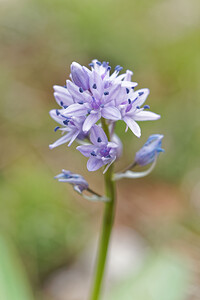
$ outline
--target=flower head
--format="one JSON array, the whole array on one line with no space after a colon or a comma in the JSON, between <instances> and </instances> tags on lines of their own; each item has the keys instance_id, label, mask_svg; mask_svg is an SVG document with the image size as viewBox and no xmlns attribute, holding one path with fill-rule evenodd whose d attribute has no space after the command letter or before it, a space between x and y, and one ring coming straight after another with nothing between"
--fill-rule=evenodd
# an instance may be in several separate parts
<instances>
[{"instance_id":1,"label":"flower head","mask_svg":"<svg viewBox=\"0 0 200 300\"><path fill-rule=\"evenodd\" d=\"M149 136L149 137L147 141L143 146L137 153L136 151L135 159L135 163L139 164L140 166L144 166L148 164L153 162L156 158L156 157L160 152L164 152L164 149L161 148L162 141L163 137L163 135L157 134Z\"/></svg>"},{"instance_id":2,"label":"flower head","mask_svg":"<svg viewBox=\"0 0 200 300\"><path fill-rule=\"evenodd\" d=\"M63 169L61 174L58 174L58 175L54 177L59 180L57 181L63 182L67 182L71 184L77 192L81 193L85 190L87 190L89 186L87 182L81 175L72 173L71 171L65 170Z\"/></svg>"},{"instance_id":3,"label":"flower head","mask_svg":"<svg viewBox=\"0 0 200 300\"><path fill-rule=\"evenodd\" d=\"M113 142L109 142L106 135L101 127L95 124L91 130L90 140L94 144L90 145L86 145L78 146L77 148L84 156L89 157L89 159L87 163L87 167L89 171L95 171L97 170L104 165L108 165L109 166L113 163L117 156L118 150L117 152L118 146L117 144Z\"/></svg>"}]
</instances>

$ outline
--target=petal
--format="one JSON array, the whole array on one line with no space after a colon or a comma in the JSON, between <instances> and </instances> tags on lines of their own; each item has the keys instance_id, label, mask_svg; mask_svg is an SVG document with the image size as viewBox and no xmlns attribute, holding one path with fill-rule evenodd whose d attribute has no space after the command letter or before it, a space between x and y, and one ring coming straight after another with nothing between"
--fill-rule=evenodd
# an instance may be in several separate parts
<instances>
[{"instance_id":1,"label":"petal","mask_svg":"<svg viewBox=\"0 0 200 300\"><path fill-rule=\"evenodd\" d=\"M52 118L57 122L62 125L63 125L63 121L66 119L62 117L61 114L61 110L58 110L54 109L49 112L49 113Z\"/></svg>"},{"instance_id":2,"label":"petal","mask_svg":"<svg viewBox=\"0 0 200 300\"><path fill-rule=\"evenodd\" d=\"M94 125L91 130L91 132L90 139L93 144L99 146L101 142L106 143L107 145L108 141L107 137L105 133L101 127L97 125ZM98 141L99 139L99 143Z\"/></svg>"},{"instance_id":3,"label":"petal","mask_svg":"<svg viewBox=\"0 0 200 300\"><path fill-rule=\"evenodd\" d=\"M74 103L72 96L69 94L67 95L62 93L54 92L54 96L56 100L56 101L60 106L64 106L63 105L69 106L69 105Z\"/></svg>"},{"instance_id":4,"label":"petal","mask_svg":"<svg viewBox=\"0 0 200 300\"><path fill-rule=\"evenodd\" d=\"M80 104L76 103L71 105L63 111L62 115L70 117L74 116L77 117L85 116L87 113L87 109L88 111L87 106L86 108L84 104Z\"/></svg>"},{"instance_id":5,"label":"petal","mask_svg":"<svg viewBox=\"0 0 200 300\"><path fill-rule=\"evenodd\" d=\"M139 121L155 120L156 120L160 119L160 115L157 114L149 111L142 111L138 112L138 113L134 115L134 120Z\"/></svg>"},{"instance_id":6,"label":"petal","mask_svg":"<svg viewBox=\"0 0 200 300\"><path fill-rule=\"evenodd\" d=\"M120 120L121 118L121 114L119 110L115 107L113 106L110 106L102 108L101 113L103 118L104 117L105 119L116 120Z\"/></svg>"},{"instance_id":7,"label":"petal","mask_svg":"<svg viewBox=\"0 0 200 300\"><path fill-rule=\"evenodd\" d=\"M94 157L90 157L87 163L87 167L88 171L95 171L97 170L103 166L103 163L101 159L98 159Z\"/></svg>"},{"instance_id":8,"label":"petal","mask_svg":"<svg viewBox=\"0 0 200 300\"><path fill-rule=\"evenodd\" d=\"M143 104L146 100L150 92L149 89L146 88L142 89L141 89L134 92L131 96L131 100L137 99L134 101L134 105L135 107L138 106L144 105Z\"/></svg>"},{"instance_id":9,"label":"petal","mask_svg":"<svg viewBox=\"0 0 200 300\"><path fill-rule=\"evenodd\" d=\"M95 98L99 99L103 94L104 87L103 86L103 81L100 75L99 75L93 68L92 73L90 76L89 82L90 86L90 89ZM95 84L95 89L94 87Z\"/></svg>"},{"instance_id":10,"label":"petal","mask_svg":"<svg viewBox=\"0 0 200 300\"><path fill-rule=\"evenodd\" d=\"M70 132L63 136L55 142L54 143L49 145L49 148L52 149L58 146L68 142L71 138L72 137L72 133Z\"/></svg>"},{"instance_id":11,"label":"petal","mask_svg":"<svg viewBox=\"0 0 200 300\"><path fill-rule=\"evenodd\" d=\"M81 152L84 156L89 157L91 157L91 153L93 150L94 152L96 148L97 150L96 146L92 145L80 145L82 146L78 146L76 149Z\"/></svg>"},{"instance_id":12,"label":"petal","mask_svg":"<svg viewBox=\"0 0 200 300\"><path fill-rule=\"evenodd\" d=\"M81 87L85 90L89 89L89 78L87 72L85 72L84 68L79 64L77 62L73 62L71 65L71 76L74 83L79 87Z\"/></svg>"},{"instance_id":13,"label":"petal","mask_svg":"<svg viewBox=\"0 0 200 300\"><path fill-rule=\"evenodd\" d=\"M80 92L80 88L69 80L67 80L66 85L67 83L67 88L69 92L76 102L82 101L87 102L91 101L91 95L86 91L84 91Z\"/></svg>"},{"instance_id":14,"label":"petal","mask_svg":"<svg viewBox=\"0 0 200 300\"><path fill-rule=\"evenodd\" d=\"M83 125L83 131L85 132L89 131L94 124L99 120L101 116L99 112L97 112L89 114L85 121Z\"/></svg>"},{"instance_id":15,"label":"petal","mask_svg":"<svg viewBox=\"0 0 200 300\"><path fill-rule=\"evenodd\" d=\"M130 117L126 116L125 115L124 120L127 125L136 136L139 137L141 136L141 131L139 125Z\"/></svg>"}]
</instances>

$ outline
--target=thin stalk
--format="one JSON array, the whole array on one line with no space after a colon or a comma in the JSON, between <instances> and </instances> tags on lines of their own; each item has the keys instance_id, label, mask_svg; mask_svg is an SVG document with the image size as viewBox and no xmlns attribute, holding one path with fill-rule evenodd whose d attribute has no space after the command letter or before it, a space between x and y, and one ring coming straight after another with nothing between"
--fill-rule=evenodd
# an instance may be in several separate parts
<instances>
[{"instance_id":1,"label":"thin stalk","mask_svg":"<svg viewBox=\"0 0 200 300\"><path fill-rule=\"evenodd\" d=\"M114 218L115 206L115 185L113 181L112 182L113 172L113 165L111 165L107 172L106 172L104 176L105 184L105 192L106 196L110 199L110 201L105 203L101 234L98 251L96 263L96 271L95 273L93 286L91 295L90 300L97 300L99 299L101 290L104 273L106 262L106 260L108 249ZM109 131L104 119L102 119L102 126L109 140Z\"/></svg>"}]
</instances>

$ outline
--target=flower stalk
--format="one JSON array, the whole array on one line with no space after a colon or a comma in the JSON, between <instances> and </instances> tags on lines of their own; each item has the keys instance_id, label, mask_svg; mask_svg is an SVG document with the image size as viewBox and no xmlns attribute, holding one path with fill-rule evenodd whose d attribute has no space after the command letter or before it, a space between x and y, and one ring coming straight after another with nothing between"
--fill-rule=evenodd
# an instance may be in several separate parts
<instances>
[{"instance_id":1,"label":"flower stalk","mask_svg":"<svg viewBox=\"0 0 200 300\"><path fill-rule=\"evenodd\" d=\"M105 195L111 201L106 202L104 208L104 212L102 226L101 237L100 235L99 245L96 263L96 270L90 300L98 300L100 296L101 290L104 274L106 264L106 260L108 251L110 238L114 219L115 209L115 201L116 203L115 194L116 196L115 189L115 184L113 180L112 181L113 175L113 166L112 164L104 175L105 189ZM102 119L102 126L109 140L109 131L104 119Z\"/></svg>"}]
</instances>

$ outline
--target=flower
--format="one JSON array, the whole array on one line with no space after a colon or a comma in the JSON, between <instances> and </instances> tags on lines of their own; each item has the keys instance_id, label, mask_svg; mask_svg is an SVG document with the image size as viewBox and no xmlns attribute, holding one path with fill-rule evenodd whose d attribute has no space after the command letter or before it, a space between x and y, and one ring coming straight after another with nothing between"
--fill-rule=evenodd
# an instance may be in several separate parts
<instances>
[{"instance_id":1,"label":"flower","mask_svg":"<svg viewBox=\"0 0 200 300\"><path fill-rule=\"evenodd\" d=\"M63 126L61 127L57 126L54 130L56 131L58 130L62 131L63 135L65 132L66 134L62 136L62 137L52 144L49 145L50 149L52 149L56 147L65 143L69 142L68 146L70 146L75 139L80 137L84 138L86 136L85 135L82 131L82 126L85 119L84 117L78 117L80 118L72 117L70 118L63 116L63 109L59 110L58 109L54 110L50 110L50 116L61 125Z\"/></svg>"},{"instance_id":2,"label":"flower","mask_svg":"<svg viewBox=\"0 0 200 300\"><path fill-rule=\"evenodd\" d=\"M129 81L133 72L127 71L126 73L119 76L118 75L122 68L121 66L116 66L115 70L110 77L110 66L105 62L102 63L97 60L92 60L94 61L90 64L92 71L74 62L71 64L71 77L73 82L67 80L67 88L72 97L74 103L68 106L63 114L68 117L75 116L85 116L86 118L83 127L83 131L85 132L89 131L94 124L102 117L109 120L116 121L121 119L121 114L119 109L116 105L117 99L123 99L126 95L126 87L131 85L134 89L137 83Z\"/></svg>"},{"instance_id":3,"label":"flower","mask_svg":"<svg viewBox=\"0 0 200 300\"><path fill-rule=\"evenodd\" d=\"M121 112L122 118L127 125L126 130L127 131L129 127L133 133L138 137L142 136L141 135L141 130L139 126L136 122L137 121L156 120L160 118L160 115L157 114L149 111L145 111L145 110L151 108L147 105L143 105L145 106L141 108L149 94L149 90L147 89L142 89L135 91L132 89L127 89L128 97L126 101L119 104L119 108Z\"/></svg>"},{"instance_id":4,"label":"flower","mask_svg":"<svg viewBox=\"0 0 200 300\"><path fill-rule=\"evenodd\" d=\"M86 145L78 146L76 149L80 151L84 156L89 157L89 159L87 163L87 167L89 171L95 171L97 170L104 165L108 165L106 169L103 171L105 172L109 166L113 163L117 156L117 150L118 146L117 144L113 142L109 142L106 135L101 127L97 125L94 125L91 130L90 139L93 144L94 145Z\"/></svg>"},{"instance_id":5,"label":"flower","mask_svg":"<svg viewBox=\"0 0 200 300\"><path fill-rule=\"evenodd\" d=\"M51 149L67 142L69 142L68 146L70 146L74 140L81 140L88 137L93 126L102 118L106 119L108 124L112 124L114 129L115 121L122 120L126 123L126 132L129 127L137 137L141 137L141 131L137 121L156 120L160 118L158 114L148 111L149 105L143 105L149 93L149 89L142 89L135 91L137 83L130 80L134 72L128 70L124 73L119 75L119 73L123 68L117 64L114 71L111 75L110 72L111 68L108 62L101 62L95 59L90 65L91 70L75 62L71 63L71 72L70 76L71 80L67 80L65 87L54 85L54 95L55 99L61 108L50 111L51 117L62 126L56 126L55 131L60 130L64 135L54 143L50 145ZM111 136L111 142L114 135L114 132ZM117 157L119 155L119 147Z\"/></svg>"},{"instance_id":6,"label":"flower","mask_svg":"<svg viewBox=\"0 0 200 300\"><path fill-rule=\"evenodd\" d=\"M163 137L164 136L159 134L155 134L150 136L149 136L148 140L138 152L136 152L135 159L135 163L139 164L140 166L144 166L148 164L153 162L156 158L160 152L164 152L164 149L161 148L162 141Z\"/></svg>"},{"instance_id":7,"label":"flower","mask_svg":"<svg viewBox=\"0 0 200 300\"><path fill-rule=\"evenodd\" d=\"M81 175L73 173L71 171L63 169L61 174L59 174L56 176L54 177L59 180L57 181L63 182L67 182L71 184L77 192L81 193L85 190L87 190L89 186L88 183Z\"/></svg>"}]
</instances>

